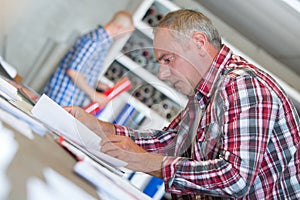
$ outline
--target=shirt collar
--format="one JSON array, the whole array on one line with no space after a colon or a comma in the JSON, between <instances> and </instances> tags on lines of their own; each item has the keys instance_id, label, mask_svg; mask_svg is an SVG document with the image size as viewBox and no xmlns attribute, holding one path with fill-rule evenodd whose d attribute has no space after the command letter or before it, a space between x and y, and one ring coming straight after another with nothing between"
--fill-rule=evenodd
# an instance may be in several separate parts
<instances>
[{"instance_id":1,"label":"shirt collar","mask_svg":"<svg viewBox=\"0 0 300 200\"><path fill-rule=\"evenodd\" d=\"M229 59L231 58L232 54L232 52L230 48L225 45L223 45L217 56L214 59L211 66L208 71L204 76L203 78L199 83L196 89L196 93L198 91L208 98L211 97L214 87L217 81L221 76L225 70Z\"/></svg>"}]
</instances>

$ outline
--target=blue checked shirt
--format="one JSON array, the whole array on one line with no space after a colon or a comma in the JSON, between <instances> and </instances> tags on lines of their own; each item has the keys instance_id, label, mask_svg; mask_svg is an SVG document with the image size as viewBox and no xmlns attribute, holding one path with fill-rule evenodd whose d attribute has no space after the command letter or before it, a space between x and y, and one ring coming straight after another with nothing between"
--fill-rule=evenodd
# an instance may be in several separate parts
<instances>
[{"instance_id":1,"label":"blue checked shirt","mask_svg":"<svg viewBox=\"0 0 300 200\"><path fill-rule=\"evenodd\" d=\"M166 191L172 193L173 199L236 199L293 200L300 199L300 126L299 117L293 105L279 85L267 74L233 53L225 44L215 59L210 69L198 85L195 95L190 98L186 107L164 130L134 130L115 124L116 134L128 136L147 151L166 155L161 168Z\"/></svg>"},{"instance_id":2,"label":"blue checked shirt","mask_svg":"<svg viewBox=\"0 0 300 200\"><path fill-rule=\"evenodd\" d=\"M66 73L68 69L72 69L77 71L83 74L85 78L89 85L95 88L97 83L98 77L101 71L105 58L110 47L112 43L112 40L103 27L99 25L96 29L84 35L76 41L73 47L69 50L60 63L56 71L51 77L49 81L45 87L43 92L57 103L62 106L83 106L84 102L88 97L83 91L74 84L70 77Z\"/></svg>"}]
</instances>

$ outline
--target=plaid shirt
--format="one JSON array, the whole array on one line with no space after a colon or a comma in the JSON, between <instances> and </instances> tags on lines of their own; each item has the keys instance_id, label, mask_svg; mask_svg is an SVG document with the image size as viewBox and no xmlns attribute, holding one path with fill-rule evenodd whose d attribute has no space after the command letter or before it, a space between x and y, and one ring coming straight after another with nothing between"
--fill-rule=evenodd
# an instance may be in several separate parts
<instances>
[{"instance_id":1,"label":"plaid shirt","mask_svg":"<svg viewBox=\"0 0 300 200\"><path fill-rule=\"evenodd\" d=\"M172 193L173 199L225 199L229 198L244 199L300 199L300 123L296 110L283 91L271 77L242 58L233 54L229 48L224 45L206 75L201 81L196 89L195 97L191 97L186 108L162 131L152 130L142 131L132 130L115 124L117 134L130 136L135 142L148 151L166 155L162 164L162 175L164 180L166 191ZM194 134L190 137L193 132L190 125L197 115L200 115L200 121ZM189 148L185 148L183 152L179 152L177 146L186 147L182 144L187 140L193 143ZM201 110L196 113L192 108L198 106ZM178 152L182 156L177 156Z\"/></svg>"},{"instance_id":2,"label":"plaid shirt","mask_svg":"<svg viewBox=\"0 0 300 200\"><path fill-rule=\"evenodd\" d=\"M83 74L86 80L91 87L96 87L97 80L102 68L103 63L109 49L113 41L102 26L98 26L96 29L84 35L76 41L73 47L69 50L60 63L56 71L51 77L49 81L45 87L43 92L57 103L62 106L68 106L72 105L79 106L83 106L84 102L88 97L83 91L74 84L72 80L67 74L67 69L72 69L77 71Z\"/></svg>"}]
</instances>

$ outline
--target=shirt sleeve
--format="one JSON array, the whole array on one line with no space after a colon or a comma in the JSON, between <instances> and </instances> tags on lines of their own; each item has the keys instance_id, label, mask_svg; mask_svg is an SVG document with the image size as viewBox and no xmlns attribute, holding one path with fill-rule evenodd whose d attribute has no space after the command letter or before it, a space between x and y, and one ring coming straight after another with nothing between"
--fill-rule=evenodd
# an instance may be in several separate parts
<instances>
[{"instance_id":1,"label":"shirt sleeve","mask_svg":"<svg viewBox=\"0 0 300 200\"><path fill-rule=\"evenodd\" d=\"M144 149L149 152L156 153L163 155L173 155L174 153L174 146L176 142L175 139L176 141L177 130L175 129L176 125L177 121L178 122L181 115L179 114L172 122L168 127L166 127L162 130L151 130L153 129L145 130L134 130L127 127L122 126L115 124L114 127L115 125L116 134L130 137L133 141Z\"/></svg>"},{"instance_id":2,"label":"shirt sleeve","mask_svg":"<svg viewBox=\"0 0 300 200\"><path fill-rule=\"evenodd\" d=\"M246 75L235 78L228 78L224 85L227 85L220 91L221 95L217 105L223 108L222 118L223 120L220 129L222 132L222 143L219 155L214 158L206 160L196 160L180 157L165 157L162 166L162 173L165 184L166 191L178 194L189 194L194 193L224 197L232 197L239 198L245 196L249 191L259 171L261 162L266 151L266 147L274 125L274 121L278 111L278 105L275 94L270 93L271 89L266 86L254 77ZM199 150L198 154L201 154L201 142L198 141Z\"/></svg>"}]
</instances>

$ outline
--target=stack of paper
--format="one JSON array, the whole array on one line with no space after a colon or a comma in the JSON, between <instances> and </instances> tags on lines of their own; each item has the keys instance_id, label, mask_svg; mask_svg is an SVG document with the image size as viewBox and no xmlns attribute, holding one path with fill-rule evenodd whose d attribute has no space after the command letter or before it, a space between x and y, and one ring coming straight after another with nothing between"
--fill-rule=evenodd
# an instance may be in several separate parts
<instances>
[{"instance_id":1,"label":"stack of paper","mask_svg":"<svg viewBox=\"0 0 300 200\"><path fill-rule=\"evenodd\" d=\"M18 92L17 88L16 88L5 80L4 79L0 77L0 94L5 98L9 100L17 100L21 101L22 99L18 94Z\"/></svg>"}]
</instances>

